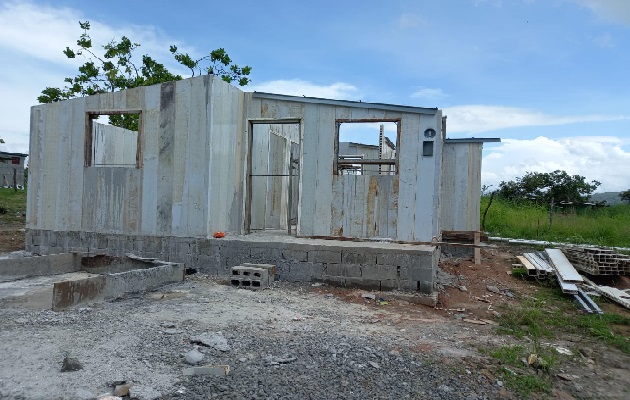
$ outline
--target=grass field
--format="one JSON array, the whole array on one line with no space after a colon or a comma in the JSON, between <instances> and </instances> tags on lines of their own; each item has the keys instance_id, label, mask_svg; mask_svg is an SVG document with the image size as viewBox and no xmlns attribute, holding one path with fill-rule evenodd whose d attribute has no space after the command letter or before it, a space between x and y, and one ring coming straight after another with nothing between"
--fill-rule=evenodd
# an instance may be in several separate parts
<instances>
[{"instance_id":1,"label":"grass field","mask_svg":"<svg viewBox=\"0 0 630 400\"><path fill-rule=\"evenodd\" d=\"M5 188L0 188L0 222L4 224L24 222L25 220L24 216L26 212L26 190L20 190L14 191L13 189Z\"/></svg>"},{"instance_id":2,"label":"grass field","mask_svg":"<svg viewBox=\"0 0 630 400\"><path fill-rule=\"evenodd\" d=\"M620 204L604 208L583 210L572 213L555 212L550 226L548 208L525 204L512 203L495 197L487 214L485 225L485 230L492 236L552 241L580 244L587 244L622 247L630 247L630 204ZM482 216L490 198L483 196L481 203L481 212Z\"/></svg>"}]
</instances>

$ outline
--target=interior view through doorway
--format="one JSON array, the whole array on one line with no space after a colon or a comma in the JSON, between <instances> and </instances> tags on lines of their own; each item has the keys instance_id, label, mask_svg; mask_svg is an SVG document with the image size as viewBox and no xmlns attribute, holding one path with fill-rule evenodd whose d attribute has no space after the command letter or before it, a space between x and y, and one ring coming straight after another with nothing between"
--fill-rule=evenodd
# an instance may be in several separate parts
<instances>
[{"instance_id":1,"label":"interior view through doorway","mask_svg":"<svg viewBox=\"0 0 630 400\"><path fill-rule=\"evenodd\" d=\"M300 127L299 121L269 121L259 122L251 121L250 126L250 153L248 169L248 233L266 231L291 234L296 232L298 216L299 189Z\"/></svg>"}]
</instances>

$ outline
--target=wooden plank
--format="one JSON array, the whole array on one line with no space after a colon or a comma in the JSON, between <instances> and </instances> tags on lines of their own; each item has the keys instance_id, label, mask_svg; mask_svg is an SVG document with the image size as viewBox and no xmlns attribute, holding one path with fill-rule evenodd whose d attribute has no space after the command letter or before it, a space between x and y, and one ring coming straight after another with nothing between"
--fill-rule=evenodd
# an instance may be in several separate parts
<instances>
[{"instance_id":1,"label":"wooden plank","mask_svg":"<svg viewBox=\"0 0 630 400\"><path fill-rule=\"evenodd\" d=\"M475 246L474 251L474 263L477 265L481 264L481 259L480 248ZM476 246L480 244L480 233L475 231L474 236L474 243Z\"/></svg>"},{"instance_id":2,"label":"wooden plank","mask_svg":"<svg viewBox=\"0 0 630 400\"><path fill-rule=\"evenodd\" d=\"M528 276L536 276L537 274L537 270L535 266L528 260L525 257L521 256L517 256L517 258L521 263L526 268Z\"/></svg>"}]
</instances>

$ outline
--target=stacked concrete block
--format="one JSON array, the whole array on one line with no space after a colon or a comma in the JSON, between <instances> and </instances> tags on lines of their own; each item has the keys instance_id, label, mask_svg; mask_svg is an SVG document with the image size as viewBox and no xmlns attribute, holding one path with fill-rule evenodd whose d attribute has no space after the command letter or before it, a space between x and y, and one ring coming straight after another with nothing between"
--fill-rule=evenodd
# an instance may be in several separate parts
<instances>
[{"instance_id":1,"label":"stacked concrete block","mask_svg":"<svg viewBox=\"0 0 630 400\"><path fill-rule=\"evenodd\" d=\"M263 289L269 287L273 282L275 274L275 265L267 264L249 264L232 267L230 279L231 285L237 287L253 289Z\"/></svg>"},{"instance_id":2,"label":"stacked concrete block","mask_svg":"<svg viewBox=\"0 0 630 400\"><path fill-rule=\"evenodd\" d=\"M161 237L145 235L122 235L101 233L44 231L28 229L26 233L26 249L40 255L73 251L95 254L101 253L119 256L130 253L143 257L181 263L202 273L236 280L241 287L239 275L233 275L233 266L257 268L267 268L267 282L259 277L248 282L256 287L267 287L276 278L284 281L301 282L319 281L339 286L359 287L367 289L388 290L396 289L427 293L433 293L439 252L438 248L426 246L402 246L392 245L390 249L382 245L373 247L362 245L353 246L347 242L342 245L331 245L332 241L312 241L304 243L248 241L246 236L241 239L228 239L181 237ZM265 266L273 265L272 270Z\"/></svg>"}]
</instances>

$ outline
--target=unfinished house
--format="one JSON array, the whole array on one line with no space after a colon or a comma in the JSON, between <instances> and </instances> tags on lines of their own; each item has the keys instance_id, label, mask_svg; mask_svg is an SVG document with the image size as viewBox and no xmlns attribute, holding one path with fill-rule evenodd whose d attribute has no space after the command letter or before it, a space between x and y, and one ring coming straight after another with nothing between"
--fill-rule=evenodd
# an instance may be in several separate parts
<instances>
[{"instance_id":1,"label":"unfinished house","mask_svg":"<svg viewBox=\"0 0 630 400\"><path fill-rule=\"evenodd\" d=\"M25 161L28 156L27 154L20 153L0 152L0 173L3 187L11 187L24 188L24 181Z\"/></svg>"},{"instance_id":2,"label":"unfinished house","mask_svg":"<svg viewBox=\"0 0 630 400\"><path fill-rule=\"evenodd\" d=\"M40 105L32 107L26 247L38 255L74 251L119 256L130 253L184 264L204 272L228 276L232 267L249 262L276 264L280 279L303 281L313 280L381 289L404 289L432 293L440 250L438 244L444 224L451 230L478 230L481 153L482 141L454 141L443 138L442 113L437 109L301 97L242 91L213 76L202 76L180 81ZM114 120L125 120L127 129L112 126ZM226 233L224 238L213 238L216 232Z\"/></svg>"}]
</instances>

